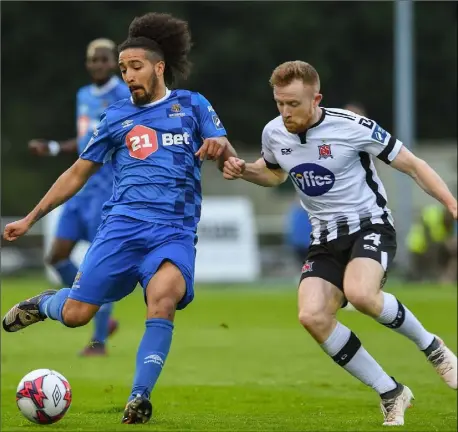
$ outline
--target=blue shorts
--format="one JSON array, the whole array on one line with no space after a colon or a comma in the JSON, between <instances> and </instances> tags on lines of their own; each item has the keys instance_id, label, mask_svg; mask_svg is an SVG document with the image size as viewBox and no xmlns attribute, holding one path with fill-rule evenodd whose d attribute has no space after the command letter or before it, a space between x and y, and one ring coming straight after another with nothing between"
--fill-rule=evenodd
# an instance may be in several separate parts
<instances>
[{"instance_id":1,"label":"blue shorts","mask_svg":"<svg viewBox=\"0 0 458 432\"><path fill-rule=\"evenodd\" d=\"M176 309L182 309L190 303L194 296L194 276L196 249L195 248L196 236L193 232L169 226L147 222L119 215L110 215L102 222L95 238L87 252L76 277L69 298L88 303L98 305L118 301L131 293L139 281L145 291L150 280L164 261L170 261L180 269L186 283L186 292Z\"/></svg>"},{"instance_id":2,"label":"blue shorts","mask_svg":"<svg viewBox=\"0 0 458 432\"><path fill-rule=\"evenodd\" d=\"M61 239L70 240L76 242L83 240L90 242L94 240L101 221L102 209L104 204L110 197L103 194L89 196L77 195L70 199L63 207L59 220L56 232L55 237Z\"/></svg>"}]
</instances>

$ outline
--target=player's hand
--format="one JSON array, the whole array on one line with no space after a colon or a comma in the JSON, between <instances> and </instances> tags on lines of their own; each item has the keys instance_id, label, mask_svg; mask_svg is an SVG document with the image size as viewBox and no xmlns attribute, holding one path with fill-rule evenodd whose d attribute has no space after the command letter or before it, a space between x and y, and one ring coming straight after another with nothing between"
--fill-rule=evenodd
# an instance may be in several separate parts
<instances>
[{"instance_id":1,"label":"player's hand","mask_svg":"<svg viewBox=\"0 0 458 432\"><path fill-rule=\"evenodd\" d=\"M202 145L199 150L195 154L195 156L200 158L201 162L206 159L209 160L218 160L222 155L229 143L226 137L216 137L214 138L209 138L205 139Z\"/></svg>"},{"instance_id":2,"label":"player's hand","mask_svg":"<svg viewBox=\"0 0 458 432\"><path fill-rule=\"evenodd\" d=\"M32 154L34 154L40 156L47 156L50 154L49 149L48 143L46 140L40 139L34 139L30 141L29 140L28 147Z\"/></svg>"},{"instance_id":3,"label":"player's hand","mask_svg":"<svg viewBox=\"0 0 458 432\"><path fill-rule=\"evenodd\" d=\"M3 235L4 239L11 242L16 240L20 237L24 235L29 230L30 226L29 221L24 218L23 219L13 222L5 226Z\"/></svg>"},{"instance_id":4,"label":"player's hand","mask_svg":"<svg viewBox=\"0 0 458 432\"><path fill-rule=\"evenodd\" d=\"M242 178L246 168L246 162L243 160L235 157L231 157L224 163L223 172L223 177L228 180L233 180L237 179Z\"/></svg>"}]
</instances>

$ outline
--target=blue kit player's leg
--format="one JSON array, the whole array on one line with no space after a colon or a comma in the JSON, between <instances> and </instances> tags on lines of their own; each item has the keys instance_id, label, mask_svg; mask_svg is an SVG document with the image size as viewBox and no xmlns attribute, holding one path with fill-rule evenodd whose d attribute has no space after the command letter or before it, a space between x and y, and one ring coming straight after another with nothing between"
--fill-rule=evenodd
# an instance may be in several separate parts
<instances>
[{"instance_id":1,"label":"blue kit player's leg","mask_svg":"<svg viewBox=\"0 0 458 432\"><path fill-rule=\"evenodd\" d=\"M106 342L107 338L115 333L119 326L118 321L111 318L114 306L114 303L106 303L100 307L93 320L94 331L90 341L84 349L80 353L81 356L101 356L106 355ZM95 237L102 219L102 211L103 205L110 197L102 193L95 195L87 200L87 208L84 217L85 228L88 242L92 242Z\"/></svg>"},{"instance_id":2,"label":"blue kit player's leg","mask_svg":"<svg viewBox=\"0 0 458 432\"><path fill-rule=\"evenodd\" d=\"M84 234L84 227L81 215L81 201L78 196L68 201L64 206L58 222L54 240L50 252L46 258L47 263L52 266L59 275L64 286L71 286L77 273L77 268L70 258L71 253L77 242L83 238Z\"/></svg>"},{"instance_id":3,"label":"blue kit player's leg","mask_svg":"<svg viewBox=\"0 0 458 432\"><path fill-rule=\"evenodd\" d=\"M69 327L78 327L88 323L103 304L119 300L129 294L136 286L138 279L138 266L146 252L143 239L145 234L137 229L138 221L121 217L111 216L103 223L96 237L88 250L72 288L64 288L58 291L49 290L15 305L5 316L3 320L3 328L9 332L16 332L30 325L48 318L59 321ZM137 231L139 236L134 236Z\"/></svg>"},{"instance_id":4,"label":"blue kit player's leg","mask_svg":"<svg viewBox=\"0 0 458 432\"><path fill-rule=\"evenodd\" d=\"M139 423L148 421L152 409L149 400L151 392L157 381L164 365L171 346L173 327L173 322L176 309L182 309L192 301L194 295L193 288L195 253L195 237L193 233L170 227L153 224L150 235L148 239L150 251L143 261L140 267L140 281L145 291L145 298L147 305L147 319L145 325L146 329L137 353L135 375L131 393L124 414L123 423Z\"/></svg>"}]
</instances>

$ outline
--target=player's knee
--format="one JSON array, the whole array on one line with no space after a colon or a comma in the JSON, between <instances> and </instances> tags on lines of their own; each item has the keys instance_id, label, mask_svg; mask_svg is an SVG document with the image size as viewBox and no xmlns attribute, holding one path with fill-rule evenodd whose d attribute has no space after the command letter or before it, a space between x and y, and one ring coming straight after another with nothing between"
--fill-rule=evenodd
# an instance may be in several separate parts
<instances>
[{"instance_id":1,"label":"player's knee","mask_svg":"<svg viewBox=\"0 0 458 432\"><path fill-rule=\"evenodd\" d=\"M299 312L299 321L302 326L307 330L313 334L320 333L328 328L332 323L332 315L326 313L326 311L315 308L307 307L303 307Z\"/></svg>"},{"instance_id":2,"label":"player's knee","mask_svg":"<svg viewBox=\"0 0 458 432\"><path fill-rule=\"evenodd\" d=\"M68 299L65 304L62 312L63 320L66 326L74 328L86 325L93 317L98 310L97 306L84 303Z\"/></svg>"},{"instance_id":3,"label":"player's knee","mask_svg":"<svg viewBox=\"0 0 458 432\"><path fill-rule=\"evenodd\" d=\"M177 299L172 295L168 296L164 296L160 298L153 298L148 299L147 308L147 319L160 318L172 320L174 316L176 310L177 304Z\"/></svg>"},{"instance_id":4,"label":"player's knee","mask_svg":"<svg viewBox=\"0 0 458 432\"><path fill-rule=\"evenodd\" d=\"M372 310L377 307L379 294L379 289L375 287L372 289L368 289L371 287L360 285L356 284L352 286L351 285L345 288L345 295L347 299L355 308L361 312L367 313L371 313Z\"/></svg>"}]
</instances>

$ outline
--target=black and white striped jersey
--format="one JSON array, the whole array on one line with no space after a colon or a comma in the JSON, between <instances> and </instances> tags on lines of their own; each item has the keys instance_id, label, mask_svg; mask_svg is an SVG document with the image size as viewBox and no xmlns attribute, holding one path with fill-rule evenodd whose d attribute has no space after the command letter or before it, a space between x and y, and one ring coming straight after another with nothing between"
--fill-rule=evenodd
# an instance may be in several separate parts
<instances>
[{"instance_id":1,"label":"black and white striped jersey","mask_svg":"<svg viewBox=\"0 0 458 432\"><path fill-rule=\"evenodd\" d=\"M323 113L320 120L306 131L297 135L287 131L280 116L272 120L265 126L262 136L262 153L267 166L272 169L281 169L288 174L300 197L303 206L308 213L312 224L312 244L321 244L347 234L351 234L370 224L395 224L388 206L386 192L373 164L372 156L376 156L387 164L391 163L400 151L402 143L383 129L374 121L346 110L322 108Z\"/></svg>"}]
</instances>

